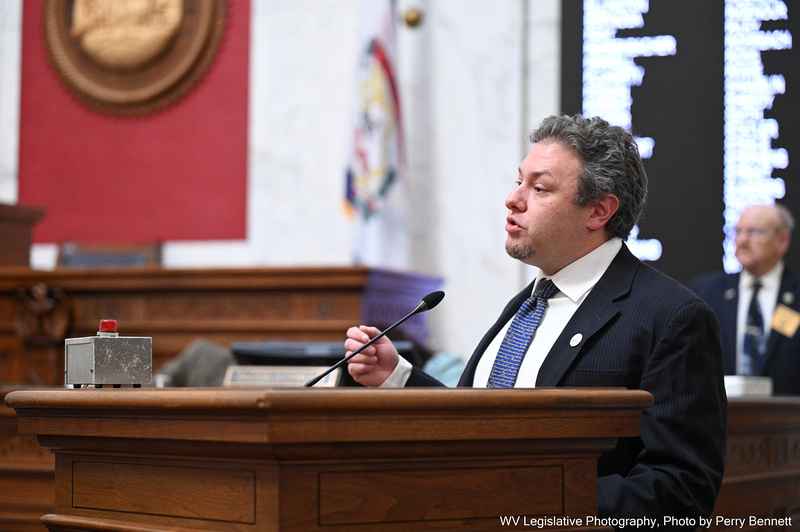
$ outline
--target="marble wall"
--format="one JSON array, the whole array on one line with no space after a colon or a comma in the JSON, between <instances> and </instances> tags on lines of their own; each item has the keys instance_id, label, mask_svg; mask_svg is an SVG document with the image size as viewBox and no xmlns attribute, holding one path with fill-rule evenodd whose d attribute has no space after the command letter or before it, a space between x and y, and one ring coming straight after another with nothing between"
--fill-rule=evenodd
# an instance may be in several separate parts
<instances>
[{"instance_id":1,"label":"marble wall","mask_svg":"<svg viewBox=\"0 0 800 532\"><path fill-rule=\"evenodd\" d=\"M345 264L349 262L352 239L349 222L342 208L344 184L343 176L357 57L358 0L316 0L299 2L295 0L253 0L251 11L251 42L250 55L248 209L246 242L172 242L165 245L164 260L168 266L307 265Z\"/></svg>"},{"instance_id":2,"label":"marble wall","mask_svg":"<svg viewBox=\"0 0 800 532\"><path fill-rule=\"evenodd\" d=\"M431 316L438 346L467 357L508 299L519 287L519 265L504 253L505 197L510 190L522 154L520 140L523 131L522 100L522 46L525 38L522 2L486 3L430 0L425 6L426 16L424 26L406 38L424 40L415 50L421 65L406 74L426 86L424 93L407 99L409 116L428 124L409 128L411 162L418 151L423 154L411 173L411 183L426 195L423 213L412 227L416 242L414 262L420 270L445 277L447 297L443 305Z\"/></svg>"},{"instance_id":3,"label":"marble wall","mask_svg":"<svg viewBox=\"0 0 800 532\"><path fill-rule=\"evenodd\" d=\"M504 202L527 146L527 133L542 117L558 111L559 0L518 0L490 3L473 0L399 0L399 10L416 6L426 13L419 28L399 27L397 68L406 130L407 174L396 189L409 197L410 264L415 271L443 277L448 298L431 316L434 332L433 347L467 356L506 302L530 278L530 271L504 254ZM346 160L358 51L360 0L252 0L248 221L248 240L232 242L169 242L165 248L165 262L169 267L279 265L345 265L351 262L356 230L342 210L343 172ZM18 80L20 0L2 0L0 10L0 200L16 198L16 150L8 151L15 138L18 94L6 91L10 80ZM55 259L55 246L35 245L34 264L47 267Z\"/></svg>"},{"instance_id":4,"label":"marble wall","mask_svg":"<svg viewBox=\"0 0 800 532\"><path fill-rule=\"evenodd\" d=\"M418 271L444 276L447 299L432 317L435 346L467 357L513 293L517 292L529 279L531 270L504 254L505 199L516 176L516 170L527 149L527 134L543 117L558 111L560 12L558 1L502 2L489 5L484 2L430 0L424 4L413 2L425 10L426 18L423 28L401 31L400 42L403 83L409 127L410 186L418 190L413 195L422 215L412 220L412 263Z\"/></svg>"}]
</instances>

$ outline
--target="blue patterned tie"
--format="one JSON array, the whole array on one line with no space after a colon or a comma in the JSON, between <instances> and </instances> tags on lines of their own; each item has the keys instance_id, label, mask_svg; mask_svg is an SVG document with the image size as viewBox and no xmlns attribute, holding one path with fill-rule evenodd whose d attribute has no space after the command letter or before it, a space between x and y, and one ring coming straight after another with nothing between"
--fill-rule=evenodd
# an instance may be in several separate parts
<instances>
[{"instance_id":1,"label":"blue patterned tie","mask_svg":"<svg viewBox=\"0 0 800 532\"><path fill-rule=\"evenodd\" d=\"M508 329L500 347L489 377L487 387L492 388L512 388L515 384L522 361L542 320L550 298L557 293L558 289L550 279L540 279L537 284L533 295L521 304Z\"/></svg>"},{"instance_id":2,"label":"blue patterned tie","mask_svg":"<svg viewBox=\"0 0 800 532\"><path fill-rule=\"evenodd\" d=\"M741 374L758 376L762 375L766 342L766 336L764 332L764 321L760 306L758 302L758 294L762 286L760 279L755 279L752 286L753 291L751 300L749 304L743 339L743 363L744 363Z\"/></svg>"}]
</instances>

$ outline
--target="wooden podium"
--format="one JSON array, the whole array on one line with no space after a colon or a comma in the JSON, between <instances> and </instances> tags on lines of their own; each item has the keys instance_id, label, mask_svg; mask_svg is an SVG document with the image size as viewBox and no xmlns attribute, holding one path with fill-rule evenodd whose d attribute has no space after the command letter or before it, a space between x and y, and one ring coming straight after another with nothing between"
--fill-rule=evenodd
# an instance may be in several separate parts
<instances>
[{"instance_id":1,"label":"wooden podium","mask_svg":"<svg viewBox=\"0 0 800 532\"><path fill-rule=\"evenodd\" d=\"M500 516L588 516L596 513L596 471L598 455L614 446L616 438L638 435L641 410L651 404L652 397L643 391L544 389L536 390L366 389L204 389L15 391L9 394L6 402L16 410L21 434L36 434L41 444L55 452L56 501L54 512L41 520L52 531L93 530L155 532L174 530L277 531L314 532L440 530L501 530Z\"/></svg>"},{"instance_id":2,"label":"wooden podium","mask_svg":"<svg viewBox=\"0 0 800 532\"><path fill-rule=\"evenodd\" d=\"M40 208L6 204L0 203L0 240L3 244L0 254L0 266L12 266L29 267L30 261L30 252L33 226L44 216L44 210Z\"/></svg>"}]
</instances>

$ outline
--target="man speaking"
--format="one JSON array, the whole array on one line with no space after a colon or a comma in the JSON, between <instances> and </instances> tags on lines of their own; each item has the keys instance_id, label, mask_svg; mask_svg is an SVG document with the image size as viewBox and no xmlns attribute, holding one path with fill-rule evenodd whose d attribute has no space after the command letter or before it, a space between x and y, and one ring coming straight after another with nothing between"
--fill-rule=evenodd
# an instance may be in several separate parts
<instances>
[{"instance_id":1,"label":"man speaking","mask_svg":"<svg viewBox=\"0 0 800 532\"><path fill-rule=\"evenodd\" d=\"M620 439L615 449L603 455L599 463L598 503L600 516L705 516L711 513L721 482L725 452L726 400L723 384L718 323L709 308L688 289L636 259L623 242L642 212L647 193L647 179L633 136L599 118L550 116L531 134L532 147L520 166L515 187L506 200L506 253L539 269L535 281L511 300L474 350L459 381L459 386L505 388L615 386L646 390L654 396L654 404L641 414L641 437ZM385 336L349 362L348 370L357 382L369 386L442 386L438 381L411 367ZM344 347L352 353L380 332L371 326L350 327Z\"/></svg>"}]
</instances>

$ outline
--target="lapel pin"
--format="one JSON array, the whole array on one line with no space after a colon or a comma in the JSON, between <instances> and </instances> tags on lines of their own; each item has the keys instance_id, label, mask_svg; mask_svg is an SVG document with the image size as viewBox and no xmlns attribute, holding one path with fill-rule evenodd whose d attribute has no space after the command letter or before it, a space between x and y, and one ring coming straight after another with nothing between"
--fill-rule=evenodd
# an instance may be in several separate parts
<instances>
[{"instance_id":1,"label":"lapel pin","mask_svg":"<svg viewBox=\"0 0 800 532\"><path fill-rule=\"evenodd\" d=\"M794 294L788 291L783 293L782 298L783 302L787 305L791 305L794 301Z\"/></svg>"},{"instance_id":2,"label":"lapel pin","mask_svg":"<svg viewBox=\"0 0 800 532\"><path fill-rule=\"evenodd\" d=\"M572 336L569 343L571 347L575 347L579 345L583 338L582 334L580 333L576 333L576 334Z\"/></svg>"},{"instance_id":3,"label":"lapel pin","mask_svg":"<svg viewBox=\"0 0 800 532\"><path fill-rule=\"evenodd\" d=\"M724 298L729 301L734 299L736 295L736 290L733 288L728 288L724 293Z\"/></svg>"}]
</instances>

